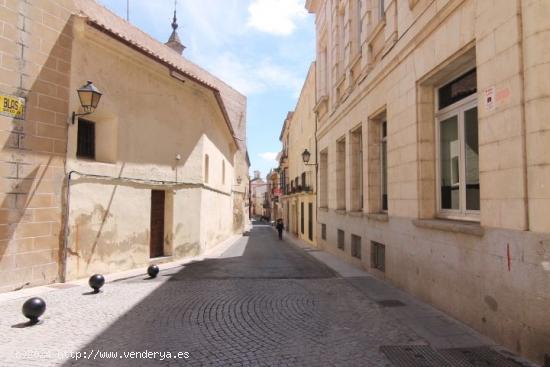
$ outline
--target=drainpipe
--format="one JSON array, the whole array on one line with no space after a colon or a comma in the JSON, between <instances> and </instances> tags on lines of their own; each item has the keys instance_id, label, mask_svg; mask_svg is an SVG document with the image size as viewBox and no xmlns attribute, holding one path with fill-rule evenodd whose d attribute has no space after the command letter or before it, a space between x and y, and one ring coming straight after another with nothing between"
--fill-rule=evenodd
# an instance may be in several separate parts
<instances>
[{"instance_id":1,"label":"drainpipe","mask_svg":"<svg viewBox=\"0 0 550 367\"><path fill-rule=\"evenodd\" d=\"M520 51L519 59L520 67L520 78L522 87L520 92L521 94L521 118L523 161L523 175L525 216L525 230L530 230L529 198L529 187L527 151L527 136L525 106L526 103L525 98L525 72L523 28L524 23L523 21L522 0L517 0L518 33L518 37L520 45L519 49Z\"/></svg>"},{"instance_id":2,"label":"drainpipe","mask_svg":"<svg viewBox=\"0 0 550 367\"><path fill-rule=\"evenodd\" d=\"M62 258L60 279L62 283L66 283L67 273L67 261L68 245L69 221L68 221L70 210L70 184L72 175L76 171L70 171L67 176L67 189L65 199L65 210L63 224L63 239Z\"/></svg>"}]
</instances>

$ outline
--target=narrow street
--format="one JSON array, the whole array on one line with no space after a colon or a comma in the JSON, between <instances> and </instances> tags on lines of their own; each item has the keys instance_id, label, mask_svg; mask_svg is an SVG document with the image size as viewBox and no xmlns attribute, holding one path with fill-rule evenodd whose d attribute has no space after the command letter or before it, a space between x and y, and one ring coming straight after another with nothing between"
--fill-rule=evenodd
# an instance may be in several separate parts
<instances>
[{"instance_id":1,"label":"narrow street","mask_svg":"<svg viewBox=\"0 0 550 367\"><path fill-rule=\"evenodd\" d=\"M8 357L0 362L0 366L135 366L394 366L381 351L381 346L430 344L432 348L418 347L427 356L424 364L395 364L395 366L438 366L435 349L483 346L491 343L478 337L476 333L382 282L359 271L333 266L339 273L314 258L327 258L328 254L313 250L304 250L286 241L279 241L274 230L266 225L255 225L249 236L240 238L218 257L162 271L156 279L150 280L143 276L107 283L100 294L90 295L87 286L75 286L53 291L41 296L47 301L47 310L42 323L32 327L23 327L20 308L24 298L0 302L0 355ZM160 356L132 358L123 352L171 352L173 357ZM80 351L79 359L60 359L59 354ZM188 352L188 358L175 358L178 352Z\"/></svg>"}]
</instances>

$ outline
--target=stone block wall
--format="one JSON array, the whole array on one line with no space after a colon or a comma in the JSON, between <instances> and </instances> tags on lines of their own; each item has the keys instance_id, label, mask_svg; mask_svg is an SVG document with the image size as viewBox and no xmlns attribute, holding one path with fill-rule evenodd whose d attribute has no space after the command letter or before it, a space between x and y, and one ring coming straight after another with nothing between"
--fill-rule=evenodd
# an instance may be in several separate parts
<instances>
[{"instance_id":1,"label":"stone block wall","mask_svg":"<svg viewBox=\"0 0 550 367\"><path fill-rule=\"evenodd\" d=\"M0 2L0 94L18 96L26 99L25 119L0 116L0 230L0 292L28 286L54 282L60 278L59 258L63 235L62 230L63 187L64 181L64 158L66 149L67 121L69 114L68 103L72 39L70 16L73 10L72 1L34 0L6 0Z\"/></svg>"}]
</instances>

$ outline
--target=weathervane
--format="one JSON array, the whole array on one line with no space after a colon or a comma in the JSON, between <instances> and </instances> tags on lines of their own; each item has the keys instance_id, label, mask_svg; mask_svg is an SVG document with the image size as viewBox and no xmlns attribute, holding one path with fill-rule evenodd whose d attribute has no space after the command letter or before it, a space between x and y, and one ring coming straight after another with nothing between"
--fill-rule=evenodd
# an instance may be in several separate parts
<instances>
[{"instance_id":1,"label":"weathervane","mask_svg":"<svg viewBox=\"0 0 550 367\"><path fill-rule=\"evenodd\" d=\"M178 24L177 21L177 0L174 0L174 12L173 19L171 25L171 26L173 30L171 35L169 39L166 43L166 45L173 49L175 51L181 54L185 48L185 47L181 42L177 33Z\"/></svg>"},{"instance_id":2,"label":"weathervane","mask_svg":"<svg viewBox=\"0 0 550 367\"><path fill-rule=\"evenodd\" d=\"M177 0L174 0L174 13L172 25L172 28L175 32L177 30L178 26L177 21L177 17L176 13L177 9Z\"/></svg>"}]
</instances>

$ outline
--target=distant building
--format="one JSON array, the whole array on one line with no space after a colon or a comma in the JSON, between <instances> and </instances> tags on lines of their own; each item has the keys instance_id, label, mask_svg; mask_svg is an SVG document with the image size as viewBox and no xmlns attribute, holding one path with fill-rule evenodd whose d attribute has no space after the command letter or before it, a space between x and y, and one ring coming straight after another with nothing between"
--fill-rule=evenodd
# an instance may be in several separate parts
<instances>
[{"instance_id":1,"label":"distant building","mask_svg":"<svg viewBox=\"0 0 550 367\"><path fill-rule=\"evenodd\" d=\"M266 201L267 199L268 185L261 177L259 171L254 171L254 178L250 180L251 203L251 214L252 218L258 219L262 217L266 217L269 211L265 207Z\"/></svg>"},{"instance_id":2,"label":"distant building","mask_svg":"<svg viewBox=\"0 0 550 367\"><path fill-rule=\"evenodd\" d=\"M316 147L315 140L316 118L314 111L315 103L315 86L316 70L314 62L310 68L294 111L288 114L283 126L280 137L283 146L279 170L282 174L284 191L281 199L283 216L286 229L299 238L311 244L316 244L317 221L316 188ZM308 165L303 162L303 154L306 149L311 155L311 160Z\"/></svg>"},{"instance_id":3,"label":"distant building","mask_svg":"<svg viewBox=\"0 0 550 367\"><path fill-rule=\"evenodd\" d=\"M271 220L283 219L283 213L281 197L283 193L281 186L281 176L278 169L272 169L265 179L269 182L269 203L271 211Z\"/></svg>"},{"instance_id":4,"label":"distant building","mask_svg":"<svg viewBox=\"0 0 550 367\"><path fill-rule=\"evenodd\" d=\"M522 355L541 363L550 345L550 257L550 99L550 57L548 37L550 33L550 2L546 0L515 1L455 0L434 1L424 0L306 0L306 8L316 16L316 100L319 182L318 242L325 249L368 270L443 310Z\"/></svg>"}]
</instances>

